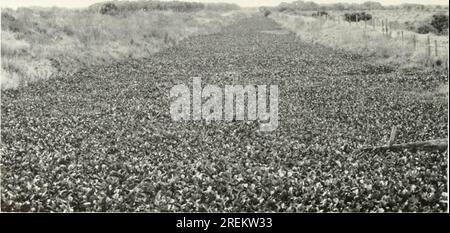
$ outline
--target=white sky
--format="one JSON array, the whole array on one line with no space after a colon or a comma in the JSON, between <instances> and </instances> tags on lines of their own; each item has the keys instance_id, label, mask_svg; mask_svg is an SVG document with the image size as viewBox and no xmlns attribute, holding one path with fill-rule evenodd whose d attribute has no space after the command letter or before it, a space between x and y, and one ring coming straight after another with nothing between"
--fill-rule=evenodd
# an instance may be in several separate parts
<instances>
[{"instance_id":1,"label":"white sky","mask_svg":"<svg viewBox=\"0 0 450 233\"><path fill-rule=\"evenodd\" d=\"M53 6L74 8L85 7L97 2L103 2L106 0L0 0L0 7L9 7L13 8L25 6L38 6L49 7ZM209 2L221 2L236 3L242 6L273 6L277 5L282 2L291 2L295 0L183 0L186 1ZM435 4L448 5L448 0L373 0L381 3L384 5L395 5L403 3ZM333 3L340 2L357 3L361 3L369 0L313 0L314 2L319 3Z\"/></svg>"}]
</instances>

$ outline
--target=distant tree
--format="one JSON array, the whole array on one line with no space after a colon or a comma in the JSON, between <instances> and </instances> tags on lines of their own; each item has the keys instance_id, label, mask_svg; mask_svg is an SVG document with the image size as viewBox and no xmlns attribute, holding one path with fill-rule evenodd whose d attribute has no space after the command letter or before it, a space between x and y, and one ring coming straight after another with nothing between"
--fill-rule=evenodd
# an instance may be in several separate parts
<instances>
[{"instance_id":1,"label":"distant tree","mask_svg":"<svg viewBox=\"0 0 450 233\"><path fill-rule=\"evenodd\" d=\"M319 11L312 14L313 17L328 16L329 14L325 11Z\"/></svg>"},{"instance_id":2,"label":"distant tree","mask_svg":"<svg viewBox=\"0 0 450 233\"><path fill-rule=\"evenodd\" d=\"M279 6L278 9L279 12L284 12L289 10L289 7L283 6Z\"/></svg>"},{"instance_id":3,"label":"distant tree","mask_svg":"<svg viewBox=\"0 0 450 233\"><path fill-rule=\"evenodd\" d=\"M118 7L113 3L105 3L105 4L101 6L100 11L101 14L107 14L111 15L117 13L118 9Z\"/></svg>"},{"instance_id":4,"label":"distant tree","mask_svg":"<svg viewBox=\"0 0 450 233\"><path fill-rule=\"evenodd\" d=\"M440 33L442 33L444 30L449 28L449 17L448 15L440 14L436 14L432 16L432 20L430 24Z\"/></svg>"},{"instance_id":5,"label":"distant tree","mask_svg":"<svg viewBox=\"0 0 450 233\"><path fill-rule=\"evenodd\" d=\"M265 17L267 17L272 13L268 8L264 7L260 7L259 10Z\"/></svg>"},{"instance_id":6,"label":"distant tree","mask_svg":"<svg viewBox=\"0 0 450 233\"><path fill-rule=\"evenodd\" d=\"M303 11L318 10L320 6L320 5L311 1L306 2L304 1L295 1L293 2L292 3L292 8L296 10Z\"/></svg>"},{"instance_id":7,"label":"distant tree","mask_svg":"<svg viewBox=\"0 0 450 233\"><path fill-rule=\"evenodd\" d=\"M344 4L340 3L334 3L336 4L331 4L333 5L329 8L332 10L337 10L339 11L346 10L346 6Z\"/></svg>"},{"instance_id":8,"label":"distant tree","mask_svg":"<svg viewBox=\"0 0 450 233\"><path fill-rule=\"evenodd\" d=\"M367 2L362 3L361 8L365 10L379 10L383 9L383 6L378 2L369 1Z\"/></svg>"},{"instance_id":9,"label":"distant tree","mask_svg":"<svg viewBox=\"0 0 450 233\"><path fill-rule=\"evenodd\" d=\"M278 11L282 12L285 11L289 10L291 6L291 4L284 2L283 2L279 4L278 7Z\"/></svg>"},{"instance_id":10,"label":"distant tree","mask_svg":"<svg viewBox=\"0 0 450 233\"><path fill-rule=\"evenodd\" d=\"M372 15L364 12L356 12L352 13L348 13L344 14L344 17L346 21L352 22L367 21L372 19Z\"/></svg>"},{"instance_id":11,"label":"distant tree","mask_svg":"<svg viewBox=\"0 0 450 233\"><path fill-rule=\"evenodd\" d=\"M404 3L400 5L399 8L402 9L409 11L414 10L425 10L425 5L419 4L408 3Z\"/></svg>"}]
</instances>

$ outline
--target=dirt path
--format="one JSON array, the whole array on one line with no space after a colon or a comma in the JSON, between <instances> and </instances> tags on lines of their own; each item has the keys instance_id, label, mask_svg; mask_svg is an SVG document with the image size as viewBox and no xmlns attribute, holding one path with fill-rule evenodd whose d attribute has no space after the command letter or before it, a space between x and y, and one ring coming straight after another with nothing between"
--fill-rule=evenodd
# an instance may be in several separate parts
<instances>
[{"instance_id":1,"label":"dirt path","mask_svg":"<svg viewBox=\"0 0 450 233\"><path fill-rule=\"evenodd\" d=\"M429 73L403 74L386 67L373 66L355 55L300 41L291 33L279 33L280 27L268 18L254 17L224 29L221 33L191 38L150 58L83 70L70 77L61 77L20 89L3 91L1 96L2 176L2 211L13 211L253 211L444 211L447 207L441 201L446 190L446 160L443 154L416 152L352 155L351 151L362 146L383 144L383 138L389 135L391 125L399 125L399 143L447 137L447 101L444 96L417 97L414 93L433 90L449 78ZM179 83L191 84L193 77L201 77L203 83L220 85L243 84L279 85L280 125L277 130L269 133L257 132L258 122L214 122L209 125L194 121L179 123L172 122L169 113L169 89Z\"/></svg>"}]
</instances>

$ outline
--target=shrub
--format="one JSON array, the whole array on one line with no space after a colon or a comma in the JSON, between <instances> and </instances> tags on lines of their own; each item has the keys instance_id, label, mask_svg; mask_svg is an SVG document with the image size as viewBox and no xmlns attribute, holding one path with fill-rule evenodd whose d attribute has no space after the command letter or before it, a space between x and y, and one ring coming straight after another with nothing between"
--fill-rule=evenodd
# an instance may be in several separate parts
<instances>
[{"instance_id":1,"label":"shrub","mask_svg":"<svg viewBox=\"0 0 450 233\"><path fill-rule=\"evenodd\" d=\"M15 18L11 15L6 12L1 12L1 14L2 22L6 22L7 21L11 22L15 21Z\"/></svg>"},{"instance_id":2,"label":"shrub","mask_svg":"<svg viewBox=\"0 0 450 233\"><path fill-rule=\"evenodd\" d=\"M260 12L262 12L265 17L268 17L272 12L268 9L264 7L260 7L262 8L259 8Z\"/></svg>"},{"instance_id":3,"label":"shrub","mask_svg":"<svg viewBox=\"0 0 450 233\"><path fill-rule=\"evenodd\" d=\"M23 27L23 23L16 20L15 17L5 12L1 12L1 29L4 30L9 30L15 32L23 31L24 25Z\"/></svg>"},{"instance_id":4,"label":"shrub","mask_svg":"<svg viewBox=\"0 0 450 233\"><path fill-rule=\"evenodd\" d=\"M344 16L346 21L352 22L367 21L372 19L372 15L364 12L355 12L353 13L346 13Z\"/></svg>"},{"instance_id":5,"label":"shrub","mask_svg":"<svg viewBox=\"0 0 450 233\"><path fill-rule=\"evenodd\" d=\"M312 16L315 17L328 16L329 15L328 12L324 11L320 11L313 13Z\"/></svg>"},{"instance_id":6,"label":"shrub","mask_svg":"<svg viewBox=\"0 0 450 233\"><path fill-rule=\"evenodd\" d=\"M420 25L417 29L416 32L420 34L435 33L437 31L434 27L429 24L424 24Z\"/></svg>"},{"instance_id":7,"label":"shrub","mask_svg":"<svg viewBox=\"0 0 450 233\"><path fill-rule=\"evenodd\" d=\"M438 31L436 32L442 33L444 30L449 28L449 17L448 15L440 14L436 14L432 16L432 20L430 24Z\"/></svg>"},{"instance_id":8,"label":"shrub","mask_svg":"<svg viewBox=\"0 0 450 233\"><path fill-rule=\"evenodd\" d=\"M284 6L280 6L279 8L278 6L278 11L281 12L289 11L290 9L289 8Z\"/></svg>"},{"instance_id":9,"label":"shrub","mask_svg":"<svg viewBox=\"0 0 450 233\"><path fill-rule=\"evenodd\" d=\"M118 7L113 3L105 3L105 4L101 6L100 11L101 14L107 14L112 15L116 13L117 13L118 9Z\"/></svg>"}]
</instances>

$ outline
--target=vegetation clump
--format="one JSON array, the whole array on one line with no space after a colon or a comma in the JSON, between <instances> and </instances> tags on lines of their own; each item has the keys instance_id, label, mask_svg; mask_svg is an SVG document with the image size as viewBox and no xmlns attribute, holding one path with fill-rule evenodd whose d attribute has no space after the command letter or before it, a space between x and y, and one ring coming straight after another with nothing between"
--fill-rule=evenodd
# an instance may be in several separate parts
<instances>
[{"instance_id":1,"label":"vegetation clump","mask_svg":"<svg viewBox=\"0 0 450 233\"><path fill-rule=\"evenodd\" d=\"M266 17L268 17L272 13L268 8L262 7L261 9L260 7L260 12Z\"/></svg>"},{"instance_id":2,"label":"vegetation clump","mask_svg":"<svg viewBox=\"0 0 450 233\"><path fill-rule=\"evenodd\" d=\"M317 11L319 12L315 12L311 15L314 17L318 17L327 16L329 15L328 12L324 11Z\"/></svg>"},{"instance_id":3,"label":"vegetation clump","mask_svg":"<svg viewBox=\"0 0 450 233\"><path fill-rule=\"evenodd\" d=\"M449 26L449 16L444 14L436 14L432 16L432 20L430 24L437 30L437 32L441 33L445 30L448 30Z\"/></svg>"},{"instance_id":4,"label":"vegetation clump","mask_svg":"<svg viewBox=\"0 0 450 233\"><path fill-rule=\"evenodd\" d=\"M115 14L118 10L117 6L113 3L105 3L105 4L101 6L100 11L101 14L107 14L111 15Z\"/></svg>"},{"instance_id":5,"label":"vegetation clump","mask_svg":"<svg viewBox=\"0 0 450 233\"><path fill-rule=\"evenodd\" d=\"M345 20L349 22L355 22L364 21L368 21L372 19L372 15L365 12L355 12L353 13L345 13L344 16Z\"/></svg>"}]
</instances>

